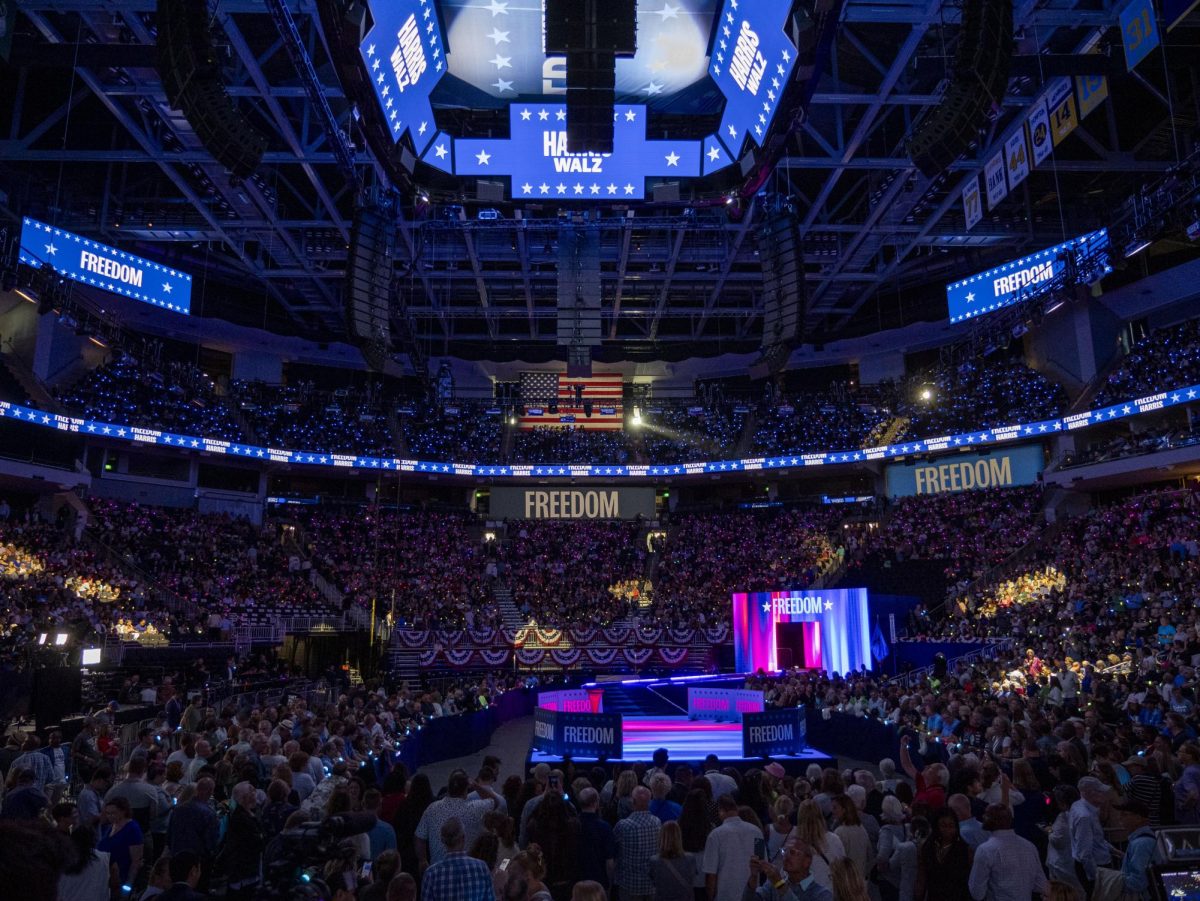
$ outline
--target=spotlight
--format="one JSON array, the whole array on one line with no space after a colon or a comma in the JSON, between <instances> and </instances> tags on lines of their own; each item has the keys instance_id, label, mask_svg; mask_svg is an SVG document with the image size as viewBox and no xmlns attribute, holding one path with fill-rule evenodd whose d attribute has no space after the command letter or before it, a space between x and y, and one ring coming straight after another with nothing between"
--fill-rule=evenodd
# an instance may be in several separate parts
<instances>
[{"instance_id":1,"label":"spotlight","mask_svg":"<svg viewBox=\"0 0 1200 901\"><path fill-rule=\"evenodd\" d=\"M101 648L83 648L81 655L81 666L95 666L100 664L102 652Z\"/></svg>"},{"instance_id":2,"label":"spotlight","mask_svg":"<svg viewBox=\"0 0 1200 901\"><path fill-rule=\"evenodd\" d=\"M921 390L920 395L921 400L925 401L929 401L933 398L933 393L930 388L925 388Z\"/></svg>"},{"instance_id":3,"label":"spotlight","mask_svg":"<svg viewBox=\"0 0 1200 901\"><path fill-rule=\"evenodd\" d=\"M66 645L69 639L69 633L57 633L54 638L54 645L60 647Z\"/></svg>"},{"instance_id":4,"label":"spotlight","mask_svg":"<svg viewBox=\"0 0 1200 901\"><path fill-rule=\"evenodd\" d=\"M43 632L38 634L37 643L40 646L45 646L48 636L48 634Z\"/></svg>"},{"instance_id":5,"label":"spotlight","mask_svg":"<svg viewBox=\"0 0 1200 901\"><path fill-rule=\"evenodd\" d=\"M635 406L633 412L630 422L632 427L640 427L643 421L639 407Z\"/></svg>"}]
</instances>

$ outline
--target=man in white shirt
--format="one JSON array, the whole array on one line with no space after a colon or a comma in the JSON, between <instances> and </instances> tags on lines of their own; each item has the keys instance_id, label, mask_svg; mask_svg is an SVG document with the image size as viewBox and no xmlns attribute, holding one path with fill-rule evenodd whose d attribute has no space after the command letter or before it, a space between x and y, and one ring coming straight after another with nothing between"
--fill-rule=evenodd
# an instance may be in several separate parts
<instances>
[{"instance_id":1,"label":"man in white shirt","mask_svg":"<svg viewBox=\"0 0 1200 901\"><path fill-rule=\"evenodd\" d=\"M731 795L725 794L717 800L718 814L723 822L708 835L703 853L702 868L705 875L709 901L741 901L750 876L750 861L755 855L755 843L763 840L763 833L752 824L742 820L738 814L738 805Z\"/></svg>"},{"instance_id":2,"label":"man in white shirt","mask_svg":"<svg viewBox=\"0 0 1200 901\"><path fill-rule=\"evenodd\" d=\"M718 799L723 796L731 796L737 792L737 784L732 778L720 772L718 756L711 754L704 759L704 775L708 780L711 787L714 800Z\"/></svg>"},{"instance_id":3,"label":"man in white shirt","mask_svg":"<svg viewBox=\"0 0 1200 901\"><path fill-rule=\"evenodd\" d=\"M1003 805L995 804L988 807L984 816L984 827L991 836L976 849L968 884L971 895L977 901L1027 901L1036 893L1044 896L1048 890L1048 883L1035 846L1013 832L1013 815L1011 809Z\"/></svg>"},{"instance_id":4,"label":"man in white shirt","mask_svg":"<svg viewBox=\"0 0 1200 901\"><path fill-rule=\"evenodd\" d=\"M1077 783L1081 798L1073 803L1068 812L1068 818L1072 855L1076 863L1076 870L1089 894L1098 867L1107 866L1111 861L1111 852L1105 837L1100 815L1101 808L1108 803L1111 795L1111 788L1096 777L1086 775Z\"/></svg>"},{"instance_id":5,"label":"man in white shirt","mask_svg":"<svg viewBox=\"0 0 1200 901\"><path fill-rule=\"evenodd\" d=\"M446 796L430 805L422 815L415 832L415 844L418 860L423 872L429 865L438 863L448 852L441 839L442 824L453 818L459 819L466 839L464 846L469 848L483 831L483 816L496 808L496 794L485 786L477 786L483 799L475 801L468 801L469 778L463 770L456 770L449 777Z\"/></svg>"}]
</instances>

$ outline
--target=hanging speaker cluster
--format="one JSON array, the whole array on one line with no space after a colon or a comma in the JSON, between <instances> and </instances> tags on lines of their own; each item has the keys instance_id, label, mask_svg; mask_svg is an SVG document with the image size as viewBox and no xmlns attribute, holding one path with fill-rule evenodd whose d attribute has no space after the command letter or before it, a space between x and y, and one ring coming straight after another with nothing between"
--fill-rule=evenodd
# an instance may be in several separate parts
<instances>
[{"instance_id":1,"label":"hanging speaker cluster","mask_svg":"<svg viewBox=\"0 0 1200 901\"><path fill-rule=\"evenodd\" d=\"M939 104L927 109L915 125L906 142L907 155L926 177L933 177L944 171L977 141L980 131L999 108L1007 86L1013 50L1013 0L966 0L963 7L953 70L949 84Z\"/></svg>"},{"instance_id":2,"label":"hanging speaker cluster","mask_svg":"<svg viewBox=\"0 0 1200 901\"><path fill-rule=\"evenodd\" d=\"M617 56L632 56L636 50L636 0L545 0L545 49L548 54L560 54L566 57L567 150L572 153L612 153L614 139L615 63Z\"/></svg>"},{"instance_id":3,"label":"hanging speaker cluster","mask_svg":"<svg viewBox=\"0 0 1200 901\"><path fill-rule=\"evenodd\" d=\"M355 212L346 269L343 297L350 341L361 349L370 367L376 370L383 370L391 351L390 299L396 231L394 206L387 201L360 206Z\"/></svg>"},{"instance_id":4,"label":"hanging speaker cluster","mask_svg":"<svg viewBox=\"0 0 1200 901\"><path fill-rule=\"evenodd\" d=\"M181 111L200 140L216 161L236 176L246 178L258 167L266 148L266 138L241 113L226 90L215 49L207 3L196 0L157 0L157 45L158 69L170 106Z\"/></svg>"}]
</instances>

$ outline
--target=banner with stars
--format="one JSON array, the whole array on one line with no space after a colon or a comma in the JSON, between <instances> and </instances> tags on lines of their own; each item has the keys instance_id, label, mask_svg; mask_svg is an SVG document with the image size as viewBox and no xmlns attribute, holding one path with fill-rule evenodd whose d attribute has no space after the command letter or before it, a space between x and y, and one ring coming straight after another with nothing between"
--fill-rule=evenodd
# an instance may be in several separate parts
<instances>
[{"instance_id":1,"label":"banner with stars","mask_svg":"<svg viewBox=\"0 0 1200 901\"><path fill-rule=\"evenodd\" d=\"M797 50L783 31L791 5L777 0L726 0L713 34L709 73L727 100L719 131L720 137L735 157L747 137L761 146L778 108L778 103L789 81L796 63Z\"/></svg>"},{"instance_id":2,"label":"banner with stars","mask_svg":"<svg viewBox=\"0 0 1200 901\"><path fill-rule=\"evenodd\" d=\"M371 78L373 88L394 140L398 142L404 133L408 132L418 154L422 153L437 131L429 98L438 81L446 74L445 47L434 0L392 0L387 3L373 3L370 8L375 23L360 46L360 52Z\"/></svg>"},{"instance_id":3,"label":"banner with stars","mask_svg":"<svg viewBox=\"0 0 1200 901\"><path fill-rule=\"evenodd\" d=\"M1065 270L1068 259L1089 259L1097 255L1103 255L1102 273L1107 274L1112 271L1107 259L1109 243L1107 229L1101 229L947 285L946 290L951 323L956 323L998 310L1019 301L1029 299L1037 292L1038 286L1051 281Z\"/></svg>"},{"instance_id":4,"label":"banner with stars","mask_svg":"<svg viewBox=\"0 0 1200 901\"><path fill-rule=\"evenodd\" d=\"M698 177L700 170L700 144L694 140L647 140L645 105L616 105L614 115L616 123L613 154L568 153L565 104L513 103L510 107L510 137L506 139L455 139L456 171L458 175L512 176L511 198L516 199L551 197L561 200L586 200L600 198L644 199L646 176Z\"/></svg>"},{"instance_id":5,"label":"banner with stars","mask_svg":"<svg viewBox=\"0 0 1200 901\"><path fill-rule=\"evenodd\" d=\"M37 268L48 263L61 275L79 283L95 287L168 310L185 314L189 313L192 282L191 275L27 217L23 221L19 254L20 262Z\"/></svg>"}]
</instances>

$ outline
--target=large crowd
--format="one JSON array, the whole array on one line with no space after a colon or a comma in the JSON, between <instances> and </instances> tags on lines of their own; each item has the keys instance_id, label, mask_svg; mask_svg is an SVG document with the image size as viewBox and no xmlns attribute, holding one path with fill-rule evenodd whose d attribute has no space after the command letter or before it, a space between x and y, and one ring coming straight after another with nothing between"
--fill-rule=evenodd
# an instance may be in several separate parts
<instances>
[{"instance_id":1,"label":"large crowd","mask_svg":"<svg viewBox=\"0 0 1200 901\"><path fill-rule=\"evenodd\" d=\"M1136 342L1108 375L1095 400L1094 406L1105 406L1170 389L1200 383L1200 319L1193 319L1176 325L1155 330Z\"/></svg>"}]
</instances>

